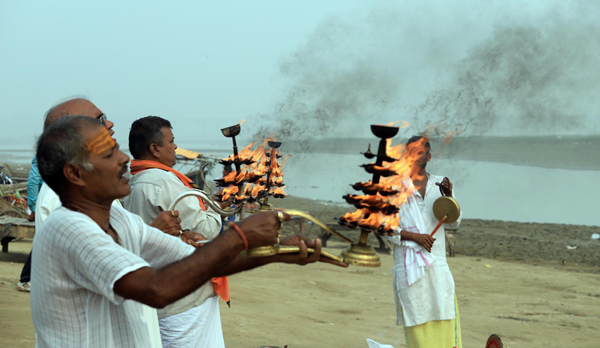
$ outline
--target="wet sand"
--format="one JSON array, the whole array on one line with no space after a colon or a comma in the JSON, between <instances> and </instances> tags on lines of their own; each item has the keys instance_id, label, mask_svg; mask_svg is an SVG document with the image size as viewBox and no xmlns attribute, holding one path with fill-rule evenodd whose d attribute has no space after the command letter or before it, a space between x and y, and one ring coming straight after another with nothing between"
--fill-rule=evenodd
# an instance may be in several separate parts
<instances>
[{"instance_id":1,"label":"wet sand","mask_svg":"<svg viewBox=\"0 0 600 348\"><path fill-rule=\"evenodd\" d=\"M505 347L559 347L564 346L595 347L600 339L600 241L590 240L591 233L600 233L600 227L547 224L533 224L465 219L456 239L458 256L447 259L456 281L464 347L483 347L488 336L494 332L503 338ZM290 348L303 347L367 347L366 338L404 348L402 328L395 325L395 312L391 281L392 256L381 254L382 268L351 267L346 269L320 264L302 267L276 264L230 277L232 308L222 304L221 313L227 347L256 347L262 345L286 345ZM30 239L10 243L10 253L0 253L0 341L3 346L35 347L35 340L29 305L29 294L18 292L15 288L22 266L31 247ZM272 200L275 206L302 209L329 223L334 223L333 218L349 210L347 205L326 204L304 199L290 197L284 200ZM339 254L346 245L334 239L330 240L328 251ZM320 235L320 230L309 224L305 232L312 236ZM284 233L293 233L297 227L292 223L285 228ZM578 247L572 250L567 249L566 245Z\"/></svg>"}]
</instances>

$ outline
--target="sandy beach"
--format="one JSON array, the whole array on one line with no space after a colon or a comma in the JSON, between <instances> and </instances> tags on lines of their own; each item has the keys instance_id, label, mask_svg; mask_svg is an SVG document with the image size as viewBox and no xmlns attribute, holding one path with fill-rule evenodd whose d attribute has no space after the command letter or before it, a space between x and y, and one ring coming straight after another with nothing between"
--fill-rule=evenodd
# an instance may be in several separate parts
<instances>
[{"instance_id":1,"label":"sandy beach","mask_svg":"<svg viewBox=\"0 0 600 348\"><path fill-rule=\"evenodd\" d=\"M499 334L507 347L559 347L564 346L595 347L600 337L598 326L600 315L600 242L591 240L589 235L600 232L600 227L547 224L531 224L466 219L463 223L457 237L457 256L448 260L455 279L460 312L464 347L483 347L488 336L493 333ZM277 264L230 277L232 306L221 305L223 328L227 347L255 347L266 345L297 347L367 347L366 338L398 347L405 347L402 328L395 325L395 312L391 281L392 255L381 255L382 268L350 267L346 269L320 264L303 267ZM35 337L29 307L29 294L17 291L15 286L32 241L22 240L10 243L10 252L0 254L0 339L6 347L35 347ZM278 207L302 209L325 221L347 211L349 206L338 205L298 198L289 198L272 202ZM338 255L346 244L331 238L327 250ZM321 233L316 227L308 225L306 234L313 236ZM297 232L297 225L289 224L283 233ZM567 245L578 248L569 250Z\"/></svg>"}]
</instances>

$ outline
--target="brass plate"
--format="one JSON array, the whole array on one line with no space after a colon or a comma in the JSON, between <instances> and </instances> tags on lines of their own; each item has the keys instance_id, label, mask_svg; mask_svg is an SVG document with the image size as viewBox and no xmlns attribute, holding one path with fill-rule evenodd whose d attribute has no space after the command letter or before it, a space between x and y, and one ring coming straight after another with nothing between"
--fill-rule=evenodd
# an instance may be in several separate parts
<instances>
[{"instance_id":1,"label":"brass plate","mask_svg":"<svg viewBox=\"0 0 600 348\"><path fill-rule=\"evenodd\" d=\"M445 223L452 223L458 220L460 216L460 207L458 203L453 197L443 196L436 199L433 205L433 212L435 217L440 220L447 216Z\"/></svg>"}]
</instances>

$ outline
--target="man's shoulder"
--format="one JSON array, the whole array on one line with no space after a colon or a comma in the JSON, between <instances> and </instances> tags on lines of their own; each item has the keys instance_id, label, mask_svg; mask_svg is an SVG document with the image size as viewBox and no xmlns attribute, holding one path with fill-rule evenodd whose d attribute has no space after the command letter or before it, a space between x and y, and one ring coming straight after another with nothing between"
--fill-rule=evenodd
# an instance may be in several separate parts
<instances>
[{"instance_id":1,"label":"man's shoulder","mask_svg":"<svg viewBox=\"0 0 600 348\"><path fill-rule=\"evenodd\" d=\"M113 204L111 207L111 219L115 218L119 220L128 225L133 224L131 223L137 224L139 223L138 219L141 219L138 215L131 212L127 210L123 207L120 205Z\"/></svg>"},{"instance_id":2,"label":"man's shoulder","mask_svg":"<svg viewBox=\"0 0 600 348\"><path fill-rule=\"evenodd\" d=\"M131 185L132 187L139 184L143 184L154 185L159 186L167 182L178 181L177 177L174 174L164 170L156 168L150 168L131 176Z\"/></svg>"},{"instance_id":3,"label":"man's shoulder","mask_svg":"<svg viewBox=\"0 0 600 348\"><path fill-rule=\"evenodd\" d=\"M44 182L40 188L40 190L38 193L38 207L40 204L44 204L44 201L51 202L58 200L60 200L58 195L50 188L46 182ZM43 200L39 199L43 198Z\"/></svg>"},{"instance_id":4,"label":"man's shoulder","mask_svg":"<svg viewBox=\"0 0 600 348\"><path fill-rule=\"evenodd\" d=\"M72 233L73 230L77 230L79 233L86 229L86 226L94 227L93 221L90 218L83 214L75 212L63 207L60 207L51 212L40 227L40 228L36 230L36 237L40 237L45 234L50 234L55 237L65 234L66 235Z\"/></svg>"}]
</instances>

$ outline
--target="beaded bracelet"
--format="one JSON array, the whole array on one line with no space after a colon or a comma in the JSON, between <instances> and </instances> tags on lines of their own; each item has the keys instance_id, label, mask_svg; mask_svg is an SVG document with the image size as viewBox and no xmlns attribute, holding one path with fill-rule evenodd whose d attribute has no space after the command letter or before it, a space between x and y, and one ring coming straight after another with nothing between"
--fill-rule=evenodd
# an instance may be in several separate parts
<instances>
[{"instance_id":1,"label":"beaded bracelet","mask_svg":"<svg viewBox=\"0 0 600 348\"><path fill-rule=\"evenodd\" d=\"M243 231L235 223L231 222L230 225L230 227L238 233L244 244L245 249L246 251L249 247L248 241Z\"/></svg>"}]
</instances>

